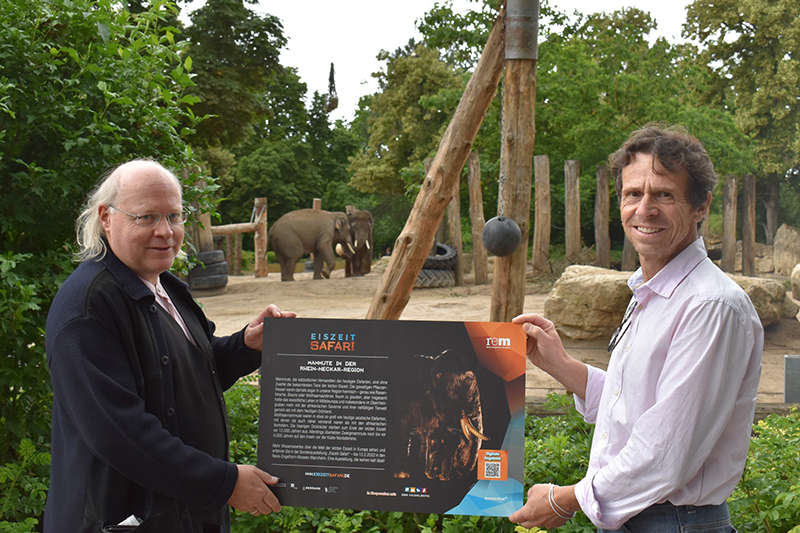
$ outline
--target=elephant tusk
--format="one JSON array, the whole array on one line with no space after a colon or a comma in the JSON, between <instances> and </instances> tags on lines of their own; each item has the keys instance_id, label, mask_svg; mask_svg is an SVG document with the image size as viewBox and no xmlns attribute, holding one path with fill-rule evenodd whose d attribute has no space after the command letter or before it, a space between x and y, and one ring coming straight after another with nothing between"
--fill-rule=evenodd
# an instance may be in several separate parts
<instances>
[{"instance_id":1,"label":"elephant tusk","mask_svg":"<svg viewBox=\"0 0 800 533\"><path fill-rule=\"evenodd\" d=\"M349 249L352 254L355 254L356 252L356 251L350 243L347 243Z\"/></svg>"},{"instance_id":2,"label":"elephant tusk","mask_svg":"<svg viewBox=\"0 0 800 533\"><path fill-rule=\"evenodd\" d=\"M357 238L354 242L354 245L357 250L359 246Z\"/></svg>"},{"instance_id":3,"label":"elephant tusk","mask_svg":"<svg viewBox=\"0 0 800 533\"><path fill-rule=\"evenodd\" d=\"M365 243L367 250L371 250L371 247L369 242L368 239Z\"/></svg>"},{"instance_id":4,"label":"elephant tusk","mask_svg":"<svg viewBox=\"0 0 800 533\"><path fill-rule=\"evenodd\" d=\"M468 440L470 436L474 436L481 440L488 440L488 437L485 436L476 429L469 420L466 415L463 415L460 421L462 431Z\"/></svg>"},{"instance_id":5,"label":"elephant tusk","mask_svg":"<svg viewBox=\"0 0 800 533\"><path fill-rule=\"evenodd\" d=\"M344 255L344 251L340 243L337 243L335 249L336 253L341 257L345 256Z\"/></svg>"}]
</instances>

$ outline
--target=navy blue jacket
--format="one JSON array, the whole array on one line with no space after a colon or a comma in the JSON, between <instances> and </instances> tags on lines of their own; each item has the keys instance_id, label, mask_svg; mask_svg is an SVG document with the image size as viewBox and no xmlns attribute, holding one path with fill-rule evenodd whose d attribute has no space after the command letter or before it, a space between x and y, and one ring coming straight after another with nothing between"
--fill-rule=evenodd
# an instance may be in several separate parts
<instances>
[{"instance_id":1,"label":"navy blue jacket","mask_svg":"<svg viewBox=\"0 0 800 533\"><path fill-rule=\"evenodd\" d=\"M144 518L158 516L159 529L179 532L197 530L191 526L193 509L224 515L237 478L236 465L184 444L180 438L171 363L154 296L140 278L109 251L102 260L83 262L63 284L52 303L46 325L46 348L54 395L53 407L51 480L44 519L44 532L99 532L105 525L116 524L132 514ZM193 300L186 284L168 272L160 274L162 283L185 320L200 350L208 355L209 374L225 414L223 391L240 377L255 370L260 364L260 352L245 347L243 331L227 337L213 337L214 327Z\"/></svg>"}]
</instances>

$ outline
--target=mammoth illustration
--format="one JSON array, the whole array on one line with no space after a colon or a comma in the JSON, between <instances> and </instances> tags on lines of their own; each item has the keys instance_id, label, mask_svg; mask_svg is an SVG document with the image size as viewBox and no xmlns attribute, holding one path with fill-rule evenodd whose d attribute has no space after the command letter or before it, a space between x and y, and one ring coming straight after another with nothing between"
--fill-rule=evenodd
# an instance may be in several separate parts
<instances>
[{"instance_id":1,"label":"mammoth illustration","mask_svg":"<svg viewBox=\"0 0 800 533\"><path fill-rule=\"evenodd\" d=\"M345 276L347 277L364 275L370 272L373 246L373 219L370 211L355 208L348 209L347 213L350 226L350 231L355 251L352 257L345 256ZM338 246L337 253L342 254Z\"/></svg>"},{"instance_id":2,"label":"mammoth illustration","mask_svg":"<svg viewBox=\"0 0 800 533\"><path fill-rule=\"evenodd\" d=\"M301 209L286 213L273 224L269 231L269 240L281 266L281 281L292 281L296 262L303 254L314 253L314 279L328 278L335 265L333 247L341 244L342 253L347 257L354 253L351 238L349 224L346 213L309 209Z\"/></svg>"},{"instance_id":3,"label":"mammoth illustration","mask_svg":"<svg viewBox=\"0 0 800 533\"><path fill-rule=\"evenodd\" d=\"M397 443L401 466L396 470L393 477L403 479L422 474L427 478L445 481L462 478L475 472L477 464L478 451L488 438L483 435L483 420L478 382L473 370L464 368L458 357L449 349L435 355L421 355L415 356L429 361L430 375L424 391L417 400L411 402L400 421L401 437Z\"/></svg>"}]
</instances>

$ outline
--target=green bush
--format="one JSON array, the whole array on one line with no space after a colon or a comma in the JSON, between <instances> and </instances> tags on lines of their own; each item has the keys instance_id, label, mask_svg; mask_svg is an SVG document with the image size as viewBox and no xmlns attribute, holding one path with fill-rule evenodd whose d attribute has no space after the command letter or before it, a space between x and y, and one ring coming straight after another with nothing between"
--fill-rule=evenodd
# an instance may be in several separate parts
<instances>
[{"instance_id":1,"label":"green bush","mask_svg":"<svg viewBox=\"0 0 800 533\"><path fill-rule=\"evenodd\" d=\"M800 412L795 406L787 416L771 415L755 424L743 477L729 500L733 522L738 529L750 533L771 533L800 532Z\"/></svg>"}]
</instances>

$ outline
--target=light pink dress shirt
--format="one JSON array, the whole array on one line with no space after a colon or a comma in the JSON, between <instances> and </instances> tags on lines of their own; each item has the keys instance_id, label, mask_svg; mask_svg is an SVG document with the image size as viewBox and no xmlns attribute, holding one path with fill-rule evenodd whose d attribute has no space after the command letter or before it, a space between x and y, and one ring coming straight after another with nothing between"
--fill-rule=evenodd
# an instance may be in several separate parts
<instances>
[{"instance_id":1,"label":"light pink dress shirt","mask_svg":"<svg viewBox=\"0 0 800 533\"><path fill-rule=\"evenodd\" d=\"M631 325L612 353L607 372L590 366L584 402L575 397L576 407L595 428L587 474L574 488L582 510L597 527L617 530L625 521L651 505L668 501L676 505L722 504L740 480L748 450L763 350L763 329L753 305L744 291L708 259L703 242L700 237L644 284L640 268L628 281L638 305L631 315Z\"/></svg>"}]
</instances>

